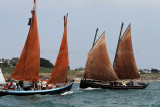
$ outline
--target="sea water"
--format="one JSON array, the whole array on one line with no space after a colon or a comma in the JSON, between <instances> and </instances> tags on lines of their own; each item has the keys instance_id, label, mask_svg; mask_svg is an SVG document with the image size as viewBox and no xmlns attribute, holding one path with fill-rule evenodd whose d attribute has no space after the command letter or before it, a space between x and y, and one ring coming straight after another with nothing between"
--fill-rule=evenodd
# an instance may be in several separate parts
<instances>
[{"instance_id":1,"label":"sea water","mask_svg":"<svg viewBox=\"0 0 160 107\"><path fill-rule=\"evenodd\" d=\"M79 88L79 84L77 83L74 84L71 91L70 92L66 92L59 95L43 95L23 96L11 96L9 95L0 97L0 107L22 107L20 106L27 107L149 107L160 107L160 82L150 82L149 86L145 89L133 90L117 90L101 89L89 88L85 89L81 89Z\"/></svg>"}]
</instances>

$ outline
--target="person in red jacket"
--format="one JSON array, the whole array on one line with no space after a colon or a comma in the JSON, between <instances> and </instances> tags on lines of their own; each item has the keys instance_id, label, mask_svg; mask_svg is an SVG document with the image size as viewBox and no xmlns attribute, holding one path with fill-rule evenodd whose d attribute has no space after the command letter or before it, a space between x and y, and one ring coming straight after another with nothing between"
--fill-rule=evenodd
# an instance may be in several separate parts
<instances>
[{"instance_id":1,"label":"person in red jacket","mask_svg":"<svg viewBox=\"0 0 160 107\"><path fill-rule=\"evenodd\" d=\"M6 84L4 86L4 90L8 90L8 83L6 81Z\"/></svg>"}]
</instances>

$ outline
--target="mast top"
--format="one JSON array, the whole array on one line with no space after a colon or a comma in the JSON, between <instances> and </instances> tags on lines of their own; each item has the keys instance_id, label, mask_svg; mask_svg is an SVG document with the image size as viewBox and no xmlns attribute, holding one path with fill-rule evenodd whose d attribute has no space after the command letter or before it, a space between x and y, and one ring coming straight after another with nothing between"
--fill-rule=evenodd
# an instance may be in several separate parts
<instances>
[{"instance_id":1,"label":"mast top","mask_svg":"<svg viewBox=\"0 0 160 107\"><path fill-rule=\"evenodd\" d=\"M68 16L68 12L66 16L64 16L64 29L65 27L65 26Z\"/></svg>"},{"instance_id":2,"label":"mast top","mask_svg":"<svg viewBox=\"0 0 160 107\"><path fill-rule=\"evenodd\" d=\"M36 7L36 0L34 0L33 10L32 8L31 12L33 16L34 11L35 13Z\"/></svg>"},{"instance_id":3,"label":"mast top","mask_svg":"<svg viewBox=\"0 0 160 107\"><path fill-rule=\"evenodd\" d=\"M93 42L92 49L94 47L97 34L98 30L98 27L96 30L95 37Z\"/></svg>"}]
</instances>

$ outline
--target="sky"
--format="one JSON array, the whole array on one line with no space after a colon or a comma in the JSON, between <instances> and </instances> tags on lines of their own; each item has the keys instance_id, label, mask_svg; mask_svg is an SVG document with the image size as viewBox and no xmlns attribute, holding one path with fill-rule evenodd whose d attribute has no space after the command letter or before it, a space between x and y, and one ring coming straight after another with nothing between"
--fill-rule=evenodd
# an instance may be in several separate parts
<instances>
[{"instance_id":1,"label":"sky","mask_svg":"<svg viewBox=\"0 0 160 107\"><path fill-rule=\"evenodd\" d=\"M121 25L122 22L124 22L123 33L128 26L131 22L131 31L133 48L135 56L136 63L139 69L143 69L144 68L148 69L155 68L160 69L160 17L160 0L37 0L37 17L39 34L40 42L41 53L41 57L48 59L55 65L63 34L64 29L64 25L63 16L69 13L68 20L68 36L69 58L69 63L72 70L79 67L85 67L86 62L88 53L92 46L96 28L99 28L97 39L105 30L105 36L106 44L109 56L112 64L114 59ZM33 7L33 0L0 0L0 58L5 58L10 59L13 57L19 57L24 45L29 31L28 20L31 16L30 12Z\"/></svg>"}]
</instances>

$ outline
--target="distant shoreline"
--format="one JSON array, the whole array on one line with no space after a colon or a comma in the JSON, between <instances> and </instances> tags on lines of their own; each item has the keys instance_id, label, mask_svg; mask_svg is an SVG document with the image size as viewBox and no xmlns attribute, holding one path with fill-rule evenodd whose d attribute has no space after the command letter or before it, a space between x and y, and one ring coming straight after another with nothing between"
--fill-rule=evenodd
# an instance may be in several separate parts
<instances>
[{"instance_id":1,"label":"distant shoreline","mask_svg":"<svg viewBox=\"0 0 160 107\"><path fill-rule=\"evenodd\" d=\"M144 74L140 74L140 78L139 79L135 79L135 81L140 81L149 82L160 81L160 73L153 74L151 73L148 73ZM70 80L74 80L76 84L77 83L80 83L81 78L83 77L83 73L84 73L83 71L73 70L69 70L67 76L68 79ZM40 70L39 77L42 79L48 79L50 77L52 70L52 69L41 67ZM5 78L6 81L8 78L10 78L11 73L13 72L14 68L2 68L2 72ZM125 81L129 81L131 80L127 80Z\"/></svg>"}]
</instances>

